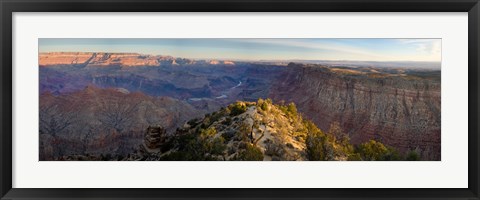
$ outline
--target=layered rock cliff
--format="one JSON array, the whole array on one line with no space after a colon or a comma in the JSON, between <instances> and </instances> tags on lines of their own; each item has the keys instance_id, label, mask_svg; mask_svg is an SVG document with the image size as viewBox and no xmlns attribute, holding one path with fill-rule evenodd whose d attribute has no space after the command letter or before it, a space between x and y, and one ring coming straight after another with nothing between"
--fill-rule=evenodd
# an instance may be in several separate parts
<instances>
[{"instance_id":1,"label":"layered rock cliff","mask_svg":"<svg viewBox=\"0 0 480 200\"><path fill-rule=\"evenodd\" d=\"M67 94L55 95L51 93L45 93L40 96L40 121L39 125L40 137L40 159L45 160L51 160L59 156L74 154L105 154L126 156L135 147L145 139L145 147L153 151L160 147L164 138L160 137L167 132L172 133L187 120L193 117L202 116L202 111L197 110L187 103L168 97L153 97L137 92L131 92L123 88L112 88L102 89L91 85L82 90ZM143 136L146 128L148 135ZM150 125L157 125L163 128L154 127Z\"/></svg>"},{"instance_id":2,"label":"layered rock cliff","mask_svg":"<svg viewBox=\"0 0 480 200\"><path fill-rule=\"evenodd\" d=\"M195 60L183 58L176 58L171 56L151 55L147 55L135 53L106 53L100 52L96 53L92 52L52 52L48 53L39 53L39 66L55 66L62 65L60 66L69 65L79 67L95 67L118 66L128 67L145 66L177 65L189 65L198 63ZM231 61L218 61L214 60L209 62L212 64L235 65L235 63ZM206 63L205 61L200 61L199 64Z\"/></svg>"},{"instance_id":3,"label":"layered rock cliff","mask_svg":"<svg viewBox=\"0 0 480 200\"><path fill-rule=\"evenodd\" d=\"M282 78L275 84L270 92L269 96L275 100L291 101L296 103L300 111L308 118L314 121L320 128L325 129L333 122L338 122L349 135L353 143L359 143L374 139L396 148L403 152L418 148L422 151L422 158L429 160L440 160L441 124L441 112L440 81L421 79L411 76L392 76L365 74L361 75L349 73L337 73L327 67L314 66L290 65L288 71L284 73Z\"/></svg>"}]
</instances>

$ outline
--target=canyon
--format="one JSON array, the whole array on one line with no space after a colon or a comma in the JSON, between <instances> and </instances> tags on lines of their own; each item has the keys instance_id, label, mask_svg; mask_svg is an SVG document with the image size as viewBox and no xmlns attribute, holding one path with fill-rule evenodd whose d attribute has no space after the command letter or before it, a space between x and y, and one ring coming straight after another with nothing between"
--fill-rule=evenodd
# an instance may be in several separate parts
<instances>
[{"instance_id":1,"label":"canyon","mask_svg":"<svg viewBox=\"0 0 480 200\"><path fill-rule=\"evenodd\" d=\"M279 104L294 102L303 118L310 120L322 130L328 130L332 124L338 124L351 140L352 144L360 144L372 140L379 141L404 153L414 150L419 152L422 160L441 160L441 82L439 69L412 67L412 63L406 63L404 67L375 65L360 66L350 63L320 64L290 62L286 64L222 60L198 60L165 56L157 56L132 53L95 53L55 52L39 54L40 86L40 117L47 121L40 127L42 160L50 160L67 155L82 154L97 155L111 153L121 154L125 157L143 141L145 130L151 125L157 125L165 128L166 135L173 135L189 121L220 110L237 101L255 102L260 98L268 98ZM59 116L73 124L64 128L47 126L53 121L60 122Z\"/></svg>"}]
</instances>

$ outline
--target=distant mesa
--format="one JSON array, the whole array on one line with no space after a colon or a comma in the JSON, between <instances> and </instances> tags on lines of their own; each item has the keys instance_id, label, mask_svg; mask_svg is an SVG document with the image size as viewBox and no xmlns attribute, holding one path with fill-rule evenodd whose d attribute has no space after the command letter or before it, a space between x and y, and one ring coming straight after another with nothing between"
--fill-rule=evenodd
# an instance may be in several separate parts
<instances>
[{"instance_id":1,"label":"distant mesa","mask_svg":"<svg viewBox=\"0 0 480 200\"><path fill-rule=\"evenodd\" d=\"M135 53L110 53L96 52L98 53L90 52L52 52L48 53L39 53L39 65L44 67L49 66L63 66L67 65L75 67L102 67L117 66L126 67L149 66L175 65L175 66L196 64L196 60L181 58L176 58L171 56L157 55L147 55ZM214 65L235 65L234 61L227 61L212 60L203 63Z\"/></svg>"},{"instance_id":2,"label":"distant mesa","mask_svg":"<svg viewBox=\"0 0 480 200\"><path fill-rule=\"evenodd\" d=\"M75 64L84 63L86 62L92 57L93 53L40 53L39 58L39 65L56 65Z\"/></svg>"},{"instance_id":3,"label":"distant mesa","mask_svg":"<svg viewBox=\"0 0 480 200\"><path fill-rule=\"evenodd\" d=\"M227 65L235 65L235 63L231 61L224 61L224 64Z\"/></svg>"},{"instance_id":4,"label":"distant mesa","mask_svg":"<svg viewBox=\"0 0 480 200\"><path fill-rule=\"evenodd\" d=\"M234 65L236 64L232 61L228 61L226 60L224 61L214 60L210 60L208 63L212 65L221 65L219 64L228 65Z\"/></svg>"},{"instance_id":5,"label":"distant mesa","mask_svg":"<svg viewBox=\"0 0 480 200\"><path fill-rule=\"evenodd\" d=\"M217 65L221 63L217 60L212 60L208 63L210 64L215 65Z\"/></svg>"}]
</instances>

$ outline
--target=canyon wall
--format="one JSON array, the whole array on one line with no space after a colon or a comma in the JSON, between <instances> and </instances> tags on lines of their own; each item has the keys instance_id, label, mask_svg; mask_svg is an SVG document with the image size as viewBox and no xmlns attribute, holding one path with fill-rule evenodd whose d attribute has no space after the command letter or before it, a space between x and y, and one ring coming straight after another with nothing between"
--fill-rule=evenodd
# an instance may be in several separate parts
<instances>
[{"instance_id":1,"label":"canyon wall","mask_svg":"<svg viewBox=\"0 0 480 200\"><path fill-rule=\"evenodd\" d=\"M440 81L425 80L412 77L390 77L374 78L363 75L348 75L334 72L328 68L315 66L311 67L298 65L290 67L276 83L268 95L275 100L291 101L296 103L299 109L307 118L313 120L322 130L327 130L332 122L339 122L343 128L349 135L353 143L359 143L374 139L394 147L403 152L416 149L421 150L423 159L432 160L440 160L441 120L441 114Z\"/></svg>"}]
</instances>

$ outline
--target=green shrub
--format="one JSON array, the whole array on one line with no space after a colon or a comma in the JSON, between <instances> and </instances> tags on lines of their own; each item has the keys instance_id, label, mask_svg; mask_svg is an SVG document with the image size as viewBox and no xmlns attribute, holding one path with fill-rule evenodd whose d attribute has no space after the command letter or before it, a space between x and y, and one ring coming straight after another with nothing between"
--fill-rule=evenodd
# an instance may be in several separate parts
<instances>
[{"instance_id":1,"label":"green shrub","mask_svg":"<svg viewBox=\"0 0 480 200\"><path fill-rule=\"evenodd\" d=\"M354 147L350 144L348 136L344 136L341 140L337 140L335 132L342 132L337 126L339 125L334 125L330 129L328 134L323 133L322 131L311 122L307 120L303 120L303 124L307 132L306 139L305 138L307 158L310 160L335 160L339 159L356 160L361 160L360 154L358 155L355 154Z\"/></svg>"},{"instance_id":2,"label":"green shrub","mask_svg":"<svg viewBox=\"0 0 480 200\"><path fill-rule=\"evenodd\" d=\"M190 157L189 157L188 153L184 152L182 152L176 151L163 156L159 159L162 161L183 161L194 160Z\"/></svg>"},{"instance_id":3,"label":"green shrub","mask_svg":"<svg viewBox=\"0 0 480 200\"><path fill-rule=\"evenodd\" d=\"M242 123L238 129L238 131L237 136L240 140L245 141L249 138L252 132L252 126L249 125L245 123Z\"/></svg>"},{"instance_id":4,"label":"green shrub","mask_svg":"<svg viewBox=\"0 0 480 200\"><path fill-rule=\"evenodd\" d=\"M272 142L266 144L266 148L265 153L266 155L273 156L282 157L285 153L285 149L280 145L276 143Z\"/></svg>"},{"instance_id":5,"label":"green shrub","mask_svg":"<svg viewBox=\"0 0 480 200\"><path fill-rule=\"evenodd\" d=\"M210 118L210 121L213 122L217 121L222 117L225 115L221 112L213 112Z\"/></svg>"},{"instance_id":6,"label":"green shrub","mask_svg":"<svg viewBox=\"0 0 480 200\"><path fill-rule=\"evenodd\" d=\"M310 160L315 161L326 160L327 154L325 146L326 139L325 135L320 132L310 132L307 134L306 143L306 147L307 158Z\"/></svg>"},{"instance_id":7,"label":"green shrub","mask_svg":"<svg viewBox=\"0 0 480 200\"><path fill-rule=\"evenodd\" d=\"M360 154L356 153L352 154L348 155L348 156L347 160L350 161L362 161Z\"/></svg>"},{"instance_id":8,"label":"green shrub","mask_svg":"<svg viewBox=\"0 0 480 200\"><path fill-rule=\"evenodd\" d=\"M228 126L229 125L232 123L232 118L230 117L226 117L224 121L221 123Z\"/></svg>"},{"instance_id":9,"label":"green shrub","mask_svg":"<svg viewBox=\"0 0 480 200\"><path fill-rule=\"evenodd\" d=\"M192 127L196 126L197 125L199 124L197 122L200 120L197 118L195 118L190 120L186 123Z\"/></svg>"},{"instance_id":10,"label":"green shrub","mask_svg":"<svg viewBox=\"0 0 480 200\"><path fill-rule=\"evenodd\" d=\"M257 102L257 105L260 110L267 111L268 109L268 104L269 104L267 100L264 100L260 98ZM271 103L271 100L270 101Z\"/></svg>"},{"instance_id":11,"label":"green shrub","mask_svg":"<svg viewBox=\"0 0 480 200\"><path fill-rule=\"evenodd\" d=\"M292 101L291 103L287 105L287 111L291 117L296 117L298 116L298 112L296 107L294 103Z\"/></svg>"},{"instance_id":12,"label":"green shrub","mask_svg":"<svg viewBox=\"0 0 480 200\"><path fill-rule=\"evenodd\" d=\"M222 137L227 141L229 141L236 136L237 132L238 131L231 129L227 129L229 130L225 130L222 134Z\"/></svg>"},{"instance_id":13,"label":"green shrub","mask_svg":"<svg viewBox=\"0 0 480 200\"><path fill-rule=\"evenodd\" d=\"M420 157L417 152L413 150L414 151L410 151L407 153L406 160L409 161L419 161L420 159Z\"/></svg>"},{"instance_id":14,"label":"green shrub","mask_svg":"<svg viewBox=\"0 0 480 200\"><path fill-rule=\"evenodd\" d=\"M225 150L226 150L227 146L225 144L225 139L221 136L217 136L219 137L214 138L212 142L209 145L209 149L208 149L210 154L217 155L222 155Z\"/></svg>"},{"instance_id":15,"label":"green shrub","mask_svg":"<svg viewBox=\"0 0 480 200\"><path fill-rule=\"evenodd\" d=\"M265 102L269 104L272 104L272 102L273 104L272 99L268 98L264 100L266 101Z\"/></svg>"},{"instance_id":16,"label":"green shrub","mask_svg":"<svg viewBox=\"0 0 480 200\"><path fill-rule=\"evenodd\" d=\"M388 150L386 154L384 154L382 160L387 161L398 161L402 160L402 158L397 150L391 147L387 147L387 151Z\"/></svg>"},{"instance_id":17,"label":"green shrub","mask_svg":"<svg viewBox=\"0 0 480 200\"><path fill-rule=\"evenodd\" d=\"M288 144L287 142L286 147L293 149L294 148L293 144L289 143Z\"/></svg>"},{"instance_id":18,"label":"green shrub","mask_svg":"<svg viewBox=\"0 0 480 200\"><path fill-rule=\"evenodd\" d=\"M261 110L266 111L267 111L268 107L268 104L265 102L263 102L260 106Z\"/></svg>"},{"instance_id":19,"label":"green shrub","mask_svg":"<svg viewBox=\"0 0 480 200\"><path fill-rule=\"evenodd\" d=\"M217 160L219 156L223 156L226 149L225 140L222 136L216 136L217 132L213 126L207 129L203 129L199 130L199 133L191 134L187 134L176 137L173 142L177 149L175 152L166 155L161 158L163 160L193 160L197 161L206 160Z\"/></svg>"},{"instance_id":20,"label":"green shrub","mask_svg":"<svg viewBox=\"0 0 480 200\"><path fill-rule=\"evenodd\" d=\"M400 156L396 150L390 147L387 147L381 143L374 140L370 140L370 141L359 145L357 149L357 151L361 156L363 160L371 161L400 160L401 160Z\"/></svg>"},{"instance_id":21,"label":"green shrub","mask_svg":"<svg viewBox=\"0 0 480 200\"><path fill-rule=\"evenodd\" d=\"M234 160L245 161L262 161L264 157L261 151L258 147L254 146L251 144L247 143L246 148L245 150L240 152L234 159Z\"/></svg>"},{"instance_id":22,"label":"green shrub","mask_svg":"<svg viewBox=\"0 0 480 200\"><path fill-rule=\"evenodd\" d=\"M233 104L232 104L229 106L230 110L230 116L236 116L241 114L245 112L246 112L247 108L248 107L244 104L246 103L241 102L237 102Z\"/></svg>"},{"instance_id":23,"label":"green shrub","mask_svg":"<svg viewBox=\"0 0 480 200\"><path fill-rule=\"evenodd\" d=\"M303 124L306 130L305 131L307 132L306 135L311 134L315 134L324 135L324 133L311 121L307 120L303 120Z\"/></svg>"},{"instance_id":24,"label":"green shrub","mask_svg":"<svg viewBox=\"0 0 480 200\"><path fill-rule=\"evenodd\" d=\"M211 127L205 130L201 131L200 136L201 137L205 138L214 136L214 134L215 136L217 132L215 128L213 127Z\"/></svg>"}]
</instances>

